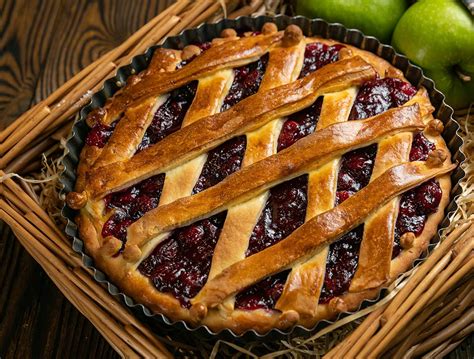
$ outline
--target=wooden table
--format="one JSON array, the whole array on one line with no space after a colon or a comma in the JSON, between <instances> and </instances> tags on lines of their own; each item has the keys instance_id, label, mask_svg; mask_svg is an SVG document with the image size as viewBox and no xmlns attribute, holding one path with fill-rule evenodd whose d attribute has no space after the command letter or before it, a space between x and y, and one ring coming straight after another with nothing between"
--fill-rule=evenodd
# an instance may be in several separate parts
<instances>
[{"instance_id":1,"label":"wooden table","mask_svg":"<svg viewBox=\"0 0 474 359\"><path fill-rule=\"evenodd\" d=\"M74 74L104 53L120 44L132 33L167 6L173 0L0 0L0 130L39 100L45 97ZM106 358L117 357L114 351L89 322L66 300L41 269L19 244L5 225L0 223L0 358L23 358L40 357Z\"/></svg>"},{"instance_id":2,"label":"wooden table","mask_svg":"<svg viewBox=\"0 0 474 359\"><path fill-rule=\"evenodd\" d=\"M0 0L0 130L33 104L45 97L83 67L123 41L134 31L169 4L173 0ZM89 322L66 300L36 263L17 242L8 228L0 222L0 358L26 358L37 357L110 358L118 356ZM466 353L467 345L457 351L463 357L462 352Z\"/></svg>"}]
</instances>

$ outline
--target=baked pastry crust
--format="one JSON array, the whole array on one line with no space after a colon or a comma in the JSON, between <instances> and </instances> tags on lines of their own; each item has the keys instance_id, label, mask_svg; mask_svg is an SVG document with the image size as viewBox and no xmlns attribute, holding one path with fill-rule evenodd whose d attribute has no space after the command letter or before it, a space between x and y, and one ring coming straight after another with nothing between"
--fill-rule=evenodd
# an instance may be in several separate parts
<instances>
[{"instance_id":1,"label":"baked pastry crust","mask_svg":"<svg viewBox=\"0 0 474 359\"><path fill-rule=\"evenodd\" d=\"M68 205L79 210L76 222L87 251L101 270L127 294L156 312L163 313L173 320L183 320L195 325L204 324L216 332L227 327L238 334L251 329L263 333L273 328L286 329L296 324L312 328L319 320L334 318L339 312L356 310L364 299L375 298L380 291L408 269L427 247L442 219L449 200L451 160L425 89L420 88L415 96L404 105L363 120L347 121L359 85L377 77L391 76L406 81L401 72L376 55L347 45L340 51L339 60L298 80L306 44L318 42L331 46L338 42L317 38L306 38L293 25L284 32L276 32L269 28L259 35L240 38L233 36L214 40L212 46L189 63L176 70L177 64L196 51L157 49L148 69L128 80L127 85L101 108L93 111L87 119L89 125L101 124L110 125L120 118L105 148L84 145L77 171L76 189L67 196ZM147 277L140 273L138 266L171 231L218 213L227 210L227 217L215 249L207 283L191 301L193 307L185 309L172 294L159 292ZM249 257L245 257L250 235L266 202L270 188L304 173L308 174L308 204L305 223L283 240ZM167 173L158 207L146 213L129 227L125 244L115 237L101 237L102 228L113 213L106 211L104 196L161 173ZM437 211L429 215L421 234L411 239L410 245L392 260L392 245L400 195L432 178L436 178L443 193ZM329 245L361 223L365 223L358 268L347 293L333 298L326 304L318 303ZM195 96L180 129L138 153L137 148L158 107L166 101L169 92L195 80L199 81ZM335 189L340 158L344 153L375 143L379 145L370 184L334 208ZM243 167L219 183L197 194L190 195L206 159L207 152L228 140L246 134L247 143ZM292 270L274 309L241 310L234 307L236 293L268 276L288 269ZM233 68L254 62L268 52L269 60L264 77L257 94L246 98L224 112L218 112L232 82ZM284 117L308 107L320 96L324 96L320 118L315 132L305 137L286 149L276 153L276 141ZM407 162L413 133L420 130L441 152L426 161Z\"/></svg>"}]
</instances>

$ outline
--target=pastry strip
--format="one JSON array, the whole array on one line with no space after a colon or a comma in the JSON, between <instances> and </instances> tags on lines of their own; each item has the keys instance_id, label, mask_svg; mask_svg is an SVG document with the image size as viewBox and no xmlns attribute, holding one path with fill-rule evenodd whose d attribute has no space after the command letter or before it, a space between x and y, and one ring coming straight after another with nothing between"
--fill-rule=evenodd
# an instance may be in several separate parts
<instances>
[{"instance_id":1,"label":"pastry strip","mask_svg":"<svg viewBox=\"0 0 474 359\"><path fill-rule=\"evenodd\" d=\"M131 76L127 81L128 84L140 81L145 77L158 72L169 71L174 71L178 62L181 60L180 51L168 49L158 49L153 57L149 67L144 71L136 75ZM76 191L80 192L84 190L86 185L86 174L92 167L96 165L96 161L101 155L104 149L98 147L85 144L81 155L80 162L77 169ZM119 116L113 117L108 117L106 122L104 118L102 118L105 109L99 108L92 111L88 116L87 121L90 126L93 126L98 123L109 125L113 122L118 119ZM115 95L120 97L120 91ZM124 142L128 141L127 136Z\"/></svg>"},{"instance_id":2,"label":"pastry strip","mask_svg":"<svg viewBox=\"0 0 474 359\"><path fill-rule=\"evenodd\" d=\"M216 306L229 296L253 284L266 277L291 267L294 263L308 258L313 255L324 246L330 244L361 223L370 215L396 196L434 177L451 171L455 166L449 165L437 168L428 168L424 162L410 162L391 168L348 199L336 207L317 216L304 224L282 241L268 248L232 265L207 283L196 297L191 300L192 303L212 307Z\"/></svg>"},{"instance_id":3,"label":"pastry strip","mask_svg":"<svg viewBox=\"0 0 474 359\"><path fill-rule=\"evenodd\" d=\"M328 65L300 80L248 97L227 111L204 118L189 125L166 137L161 141L137 154L128 161L115 163L90 172L89 190L92 197L101 197L111 192L125 188L132 184L157 174L164 172L204 153L231 138L259 128L272 120L295 112L306 107L315 101L317 97L329 92L338 91L354 85L360 84L372 78L375 74L371 66L358 57ZM118 176L118 174L126 171L127 176Z\"/></svg>"},{"instance_id":4,"label":"pastry strip","mask_svg":"<svg viewBox=\"0 0 474 359\"><path fill-rule=\"evenodd\" d=\"M128 107L133 106L144 101L149 97L163 94L180 87L194 80L205 77L214 72L219 70L238 67L254 61L269 51L271 47L280 43L283 36L282 32L269 35L261 35L243 38L237 41L232 41L224 42L216 46L212 46L193 61L172 73L164 72L158 72L146 77L141 81L124 89L120 96L116 96L107 103L101 119L104 124L110 117L114 118Z\"/></svg>"},{"instance_id":5,"label":"pastry strip","mask_svg":"<svg viewBox=\"0 0 474 359\"><path fill-rule=\"evenodd\" d=\"M328 252L328 245L317 254L306 262L295 266L290 273L281 296L274 307L280 311L294 310L303 315L315 315L325 274L325 269ZM317 170L310 172L308 179L308 203L306 215L306 221L334 207L340 158L335 158ZM320 118L316 130L321 130L332 124L347 121L357 92L356 88L352 88L345 91L324 96Z\"/></svg>"},{"instance_id":6,"label":"pastry strip","mask_svg":"<svg viewBox=\"0 0 474 359\"><path fill-rule=\"evenodd\" d=\"M419 116L418 105L407 107L402 107L390 110L367 120L344 122L333 125L309 135L282 151L241 170L229 176L218 184L204 191L192 196L183 198L168 205L156 208L147 213L128 228L128 245L135 244L140 245L147 240L161 233L193 222L219 212L232 205L243 202L272 187L277 184L295 177L351 150L368 145L389 134L408 131L423 128L423 124Z\"/></svg>"},{"instance_id":7,"label":"pastry strip","mask_svg":"<svg viewBox=\"0 0 474 359\"><path fill-rule=\"evenodd\" d=\"M392 253L396 221L398 214L399 198L395 198L387 204L365 222L363 238L361 244L357 269L351 282L349 292L359 292L363 290L378 287L387 281L390 277L390 270L392 258ZM413 137L412 133L403 133L386 138L379 142L373 172L370 180L372 181L388 169L395 165L409 161L409 156ZM420 104L420 109L424 122L428 122L431 114L434 110L430 103L426 101L425 89L421 89L408 103L416 103Z\"/></svg>"},{"instance_id":8,"label":"pastry strip","mask_svg":"<svg viewBox=\"0 0 474 359\"><path fill-rule=\"evenodd\" d=\"M199 81L195 97L183 121L182 127L189 125L204 117L206 117L218 112L233 80L233 71L228 69L219 71L214 74ZM190 195L194 186L198 179L207 158L207 154L201 154L201 155L182 165L167 172L160 200L160 205L169 203L179 198Z\"/></svg>"},{"instance_id":9,"label":"pastry strip","mask_svg":"<svg viewBox=\"0 0 474 359\"><path fill-rule=\"evenodd\" d=\"M94 167L100 167L117 162L122 162L131 158L134 154L154 116L159 107L164 104L168 96L164 95L155 98L150 98L146 101L132 108L127 109L114 130L111 137L102 151L100 155L94 163Z\"/></svg>"},{"instance_id":10,"label":"pastry strip","mask_svg":"<svg viewBox=\"0 0 474 359\"><path fill-rule=\"evenodd\" d=\"M349 291L354 291L358 292L366 289L378 287L389 279L395 224L398 212L399 198L394 198L376 213L366 220L364 227L364 231L360 249L357 269L351 281ZM375 161L373 172L370 180L372 181L389 168L395 165L408 161L412 138L412 133L402 133L397 135L384 139L378 144L378 149Z\"/></svg>"},{"instance_id":11,"label":"pastry strip","mask_svg":"<svg viewBox=\"0 0 474 359\"><path fill-rule=\"evenodd\" d=\"M214 252L209 278L211 278L233 263L244 258L250 237L268 197L268 193L262 193L256 198L229 209L224 226ZM291 47L276 47L270 53L265 75L259 89L259 93L294 81L298 78L304 55L304 42ZM259 129L247 134L247 146L242 167L246 167L271 155L276 152L276 144L281 127L282 119L275 119Z\"/></svg>"},{"instance_id":12,"label":"pastry strip","mask_svg":"<svg viewBox=\"0 0 474 359\"><path fill-rule=\"evenodd\" d=\"M109 125L120 117L120 116L126 108L120 111L110 110L116 98L125 96L122 94L130 87L136 86L136 84L147 78L155 76L159 73L161 74L174 71L181 60L181 55L182 51L170 49L159 48L155 52L147 69L135 75L130 76L127 80L127 87L117 92L113 97L108 99L105 106L96 109L87 115L87 122L92 125L98 123ZM157 97L161 94L157 94L153 97Z\"/></svg>"}]
</instances>

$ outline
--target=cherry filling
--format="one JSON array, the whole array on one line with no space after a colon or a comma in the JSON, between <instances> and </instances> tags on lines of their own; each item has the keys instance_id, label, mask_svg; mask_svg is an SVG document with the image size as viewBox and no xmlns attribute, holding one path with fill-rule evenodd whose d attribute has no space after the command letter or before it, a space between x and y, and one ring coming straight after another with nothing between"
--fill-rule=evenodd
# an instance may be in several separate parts
<instances>
[{"instance_id":1,"label":"cherry filling","mask_svg":"<svg viewBox=\"0 0 474 359\"><path fill-rule=\"evenodd\" d=\"M290 271L285 271L264 279L240 293L236 297L235 309L249 310L262 309L268 309L273 308L283 292L284 286Z\"/></svg>"},{"instance_id":2,"label":"cherry filling","mask_svg":"<svg viewBox=\"0 0 474 359\"><path fill-rule=\"evenodd\" d=\"M327 303L332 297L337 296L347 291L350 285L351 280L357 268L360 245L363 235L363 224L355 229L347 233L336 242L330 245L326 265L325 277L319 301L321 303ZM341 164L338 176L335 205L338 205L368 184L371 176L375 160L377 149L377 144L346 153L341 159Z\"/></svg>"},{"instance_id":3,"label":"cherry filling","mask_svg":"<svg viewBox=\"0 0 474 359\"><path fill-rule=\"evenodd\" d=\"M198 81L194 81L190 83L172 91L164 104L159 107L155 114L151 123L147 129L143 138L138 147L137 152L142 150L158 142L167 136L181 128L182 122L194 98L196 92Z\"/></svg>"},{"instance_id":4,"label":"cherry filling","mask_svg":"<svg viewBox=\"0 0 474 359\"><path fill-rule=\"evenodd\" d=\"M255 227L249 240L249 245L246 253L246 257L252 255L264 249L277 243L286 237L304 223L306 213L307 201L307 175L303 175L292 180L283 183L272 188L264 209Z\"/></svg>"},{"instance_id":5,"label":"cherry filling","mask_svg":"<svg viewBox=\"0 0 474 359\"><path fill-rule=\"evenodd\" d=\"M321 112L323 97L320 97L310 106L290 116L283 125L278 139L277 150L278 152L290 146L300 139L314 132Z\"/></svg>"},{"instance_id":6,"label":"cherry filling","mask_svg":"<svg viewBox=\"0 0 474 359\"><path fill-rule=\"evenodd\" d=\"M359 226L345 235L338 241L330 245L326 268L325 278L320 298L320 303L327 303L331 298L342 294L348 290L353 276L357 268L360 245L363 235L363 226ZM357 95L348 120L358 120L374 116L394 107L401 106L416 94L416 88L410 84L396 78L384 78L370 81L361 86ZM377 150L377 145L375 144L344 154L341 159L341 166L338 174L338 178L335 205L340 204L369 183L373 168Z\"/></svg>"},{"instance_id":7,"label":"cherry filling","mask_svg":"<svg viewBox=\"0 0 474 359\"><path fill-rule=\"evenodd\" d=\"M381 79L376 79L365 83L359 90L349 118L351 120L368 118L381 113L391 108L397 107L402 105L413 97L416 92L416 88L409 83L408 83L396 78L383 78Z\"/></svg>"},{"instance_id":8,"label":"cherry filling","mask_svg":"<svg viewBox=\"0 0 474 359\"><path fill-rule=\"evenodd\" d=\"M189 299L195 296L207 280L214 249L226 216L221 214L204 220L174 231L168 240L159 245L149 257L139 266L142 273L150 277L158 290L171 293L179 300L183 306L189 307ZM224 143L208 153L208 157L192 193L197 193L217 184L229 175L240 169L245 151L246 145L246 136L240 136ZM222 106L221 111L226 110L245 98L257 92L263 77L268 59L268 54L253 63L234 69L234 80ZM172 257L167 257L166 251L169 246L173 247Z\"/></svg>"},{"instance_id":9,"label":"cherry filling","mask_svg":"<svg viewBox=\"0 0 474 359\"><path fill-rule=\"evenodd\" d=\"M157 207L158 205L165 177L165 174L160 174L142 181L124 190L107 195L104 200L107 211L114 210L115 212L106 222L103 227L102 232L102 237L113 236L125 242L127 233L127 227L142 216L147 212Z\"/></svg>"},{"instance_id":10,"label":"cherry filling","mask_svg":"<svg viewBox=\"0 0 474 359\"><path fill-rule=\"evenodd\" d=\"M298 140L314 132L321 112L323 97L320 97L310 106L290 116L284 123L279 136L277 150L279 151L290 146ZM322 67L339 59L339 50L345 46L339 45L328 46L322 43L316 42L306 45L303 63L303 67L300 74L300 78L304 77Z\"/></svg>"},{"instance_id":11,"label":"cherry filling","mask_svg":"<svg viewBox=\"0 0 474 359\"><path fill-rule=\"evenodd\" d=\"M421 234L424 228L428 215L437 211L442 195L442 191L440 185L436 180L433 179L403 194L400 200L399 211L396 224L393 249L392 254L392 258L398 256L402 249L400 242L400 237L405 233L412 232L417 236ZM430 141L421 132L414 135L410 155L410 161L426 160L430 152L436 148L435 144Z\"/></svg>"},{"instance_id":12,"label":"cherry filling","mask_svg":"<svg viewBox=\"0 0 474 359\"><path fill-rule=\"evenodd\" d=\"M110 138L118 122L118 120L109 125L98 123L93 127L92 127L87 135L86 140L86 144L89 146L95 146L100 148L104 147Z\"/></svg>"},{"instance_id":13,"label":"cherry filling","mask_svg":"<svg viewBox=\"0 0 474 359\"><path fill-rule=\"evenodd\" d=\"M199 292L206 282L209 274L213 253L226 217L226 211L185 227L176 230L153 250L152 254L143 261L138 268L141 273L150 278L155 286L159 291L169 293L179 300L182 306L189 308L192 304L188 301Z\"/></svg>"},{"instance_id":14,"label":"cherry filling","mask_svg":"<svg viewBox=\"0 0 474 359\"><path fill-rule=\"evenodd\" d=\"M363 148L352 151L342 156L338 178L336 196L336 206L367 185L369 182L372 172L377 151L377 143Z\"/></svg>"},{"instance_id":15,"label":"cherry filling","mask_svg":"<svg viewBox=\"0 0 474 359\"><path fill-rule=\"evenodd\" d=\"M226 217L225 212L176 230L163 242L158 245L151 254L139 267L140 272L150 278L159 291L170 293L179 300L182 306L189 308L190 304L189 300L197 294L207 281L214 250ZM193 190L193 194L200 192L216 184L232 173L240 169L246 145L246 136L241 136L230 140L208 153L208 157L200 176Z\"/></svg>"},{"instance_id":16,"label":"cherry filling","mask_svg":"<svg viewBox=\"0 0 474 359\"><path fill-rule=\"evenodd\" d=\"M221 111L225 111L242 100L254 94L258 91L260 85L268 62L268 53L256 61L238 68L234 68L234 79L230 89L223 102L221 109Z\"/></svg>"},{"instance_id":17,"label":"cherry filling","mask_svg":"<svg viewBox=\"0 0 474 359\"><path fill-rule=\"evenodd\" d=\"M421 234L424 228L428 215L436 212L442 197L442 191L440 185L435 179L432 179L403 194L400 200L399 211L396 224L393 249L392 254L392 258L395 258L401 252L402 248L400 244L400 237L405 233L412 232L417 236Z\"/></svg>"},{"instance_id":18,"label":"cherry filling","mask_svg":"<svg viewBox=\"0 0 474 359\"><path fill-rule=\"evenodd\" d=\"M360 225L340 238L337 242L331 244L326 264L326 272L322 289L320 296L319 303L327 303L332 298L346 292L349 288L351 280L355 273L358 263L359 251L362 238L364 226Z\"/></svg>"},{"instance_id":19,"label":"cherry filling","mask_svg":"<svg viewBox=\"0 0 474 359\"><path fill-rule=\"evenodd\" d=\"M424 136L422 132L419 132L414 135L411 149L409 157L410 161L424 161L428 158L429 152L433 151L436 148L434 143L430 141Z\"/></svg>"},{"instance_id":20,"label":"cherry filling","mask_svg":"<svg viewBox=\"0 0 474 359\"><path fill-rule=\"evenodd\" d=\"M245 256L249 256L277 243L286 237L304 223L307 205L307 183L308 179L307 175L303 175L274 187L270 190L270 194L262 213L257 223L249 240L249 245ZM283 272L264 279L258 283L246 289L237 295L236 299L235 308L252 310L260 308L271 309L280 296L287 278L288 272Z\"/></svg>"},{"instance_id":21,"label":"cherry filling","mask_svg":"<svg viewBox=\"0 0 474 359\"><path fill-rule=\"evenodd\" d=\"M193 190L193 194L197 193L210 187L218 183L231 174L240 169L245 152L246 146L246 136L239 136L239 137L229 140L208 153L208 157L198 180ZM223 102L221 111L225 111L247 97L255 94L258 90L262 80L268 60L268 53L256 61L238 68L234 69L234 79L230 89Z\"/></svg>"},{"instance_id":22,"label":"cherry filling","mask_svg":"<svg viewBox=\"0 0 474 359\"><path fill-rule=\"evenodd\" d=\"M303 67L300 74L300 78L304 77L322 67L339 59L339 50L345 46L339 44L331 46L322 43L316 42L314 43L306 44L304 58Z\"/></svg>"},{"instance_id":23,"label":"cherry filling","mask_svg":"<svg viewBox=\"0 0 474 359\"><path fill-rule=\"evenodd\" d=\"M224 179L224 178L240 169L244 155L246 146L246 136L240 136L226 142L208 153L207 159L200 176L193 190L193 194L200 192L210 187L215 185Z\"/></svg>"},{"instance_id":24,"label":"cherry filling","mask_svg":"<svg viewBox=\"0 0 474 359\"><path fill-rule=\"evenodd\" d=\"M282 240L304 223L307 204L307 174L279 185L271 189L269 198L258 222L250 238L246 255L250 256ZM264 279L256 284L246 289L237 295L235 307L239 309L253 310L261 308L272 309L282 293L289 272L285 271ZM320 115L323 100L321 96L311 106L290 116L283 125L277 143L277 152L290 146L300 139L314 132ZM343 47L339 45L329 46L319 43L313 43L306 46L304 62L300 77L305 76L323 66L327 64L338 60L338 52Z\"/></svg>"}]
</instances>

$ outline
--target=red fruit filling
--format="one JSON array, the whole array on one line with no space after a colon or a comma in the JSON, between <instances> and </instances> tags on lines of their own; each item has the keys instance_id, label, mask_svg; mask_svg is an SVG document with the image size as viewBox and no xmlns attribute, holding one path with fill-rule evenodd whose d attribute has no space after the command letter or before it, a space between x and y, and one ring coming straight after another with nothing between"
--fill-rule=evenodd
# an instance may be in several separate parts
<instances>
[{"instance_id":1,"label":"red fruit filling","mask_svg":"<svg viewBox=\"0 0 474 359\"><path fill-rule=\"evenodd\" d=\"M200 192L210 187L215 185L224 179L224 178L240 169L244 155L246 146L246 136L239 136L226 142L208 153L207 159L200 176L193 190L193 194Z\"/></svg>"},{"instance_id":2,"label":"red fruit filling","mask_svg":"<svg viewBox=\"0 0 474 359\"><path fill-rule=\"evenodd\" d=\"M209 152L207 159L200 176L192 192L197 193L210 187L218 183L231 174L240 169L245 152L246 146L246 136L239 136L239 137L229 140ZM258 60L247 65L234 69L234 78L230 89L224 100L221 108L221 112L226 110L249 96L255 94L258 90L262 80L268 60L268 54L263 56Z\"/></svg>"},{"instance_id":3,"label":"red fruit filling","mask_svg":"<svg viewBox=\"0 0 474 359\"><path fill-rule=\"evenodd\" d=\"M86 144L89 146L95 146L100 148L104 147L110 138L118 122L118 120L112 123L111 125L107 125L99 123L92 127L87 135L86 140Z\"/></svg>"},{"instance_id":4,"label":"red fruit filling","mask_svg":"<svg viewBox=\"0 0 474 359\"><path fill-rule=\"evenodd\" d=\"M428 215L436 212L442 197L442 191L440 185L435 179L432 179L403 194L400 201L399 210L395 231L395 238L392 256L394 258L399 254L402 249L400 243L400 237L407 232L412 232L417 236L421 234L424 228Z\"/></svg>"},{"instance_id":5,"label":"red fruit filling","mask_svg":"<svg viewBox=\"0 0 474 359\"><path fill-rule=\"evenodd\" d=\"M223 102L221 111L225 111L247 97L255 94L258 90L264 75L268 60L268 53L256 61L238 68L234 68L234 79L230 89Z\"/></svg>"},{"instance_id":6,"label":"red fruit filling","mask_svg":"<svg viewBox=\"0 0 474 359\"><path fill-rule=\"evenodd\" d=\"M322 43L316 42L306 45L304 57L303 67L300 74L300 78L304 77L322 67L339 59L339 50L345 46L339 44L331 46Z\"/></svg>"},{"instance_id":7,"label":"red fruit filling","mask_svg":"<svg viewBox=\"0 0 474 359\"><path fill-rule=\"evenodd\" d=\"M319 303L327 303L332 298L346 292L349 288L351 280L355 273L358 263L360 244L362 239L364 226L361 225L343 236L336 242L331 244L326 264L326 272L322 289L320 296Z\"/></svg>"},{"instance_id":8,"label":"red fruit filling","mask_svg":"<svg viewBox=\"0 0 474 359\"><path fill-rule=\"evenodd\" d=\"M307 175L303 175L274 187L270 190L270 194L262 213L255 227L249 240L249 245L245 256L249 256L261 251L268 247L273 245L285 238L304 223L306 213L307 201Z\"/></svg>"},{"instance_id":9,"label":"red fruit filling","mask_svg":"<svg viewBox=\"0 0 474 359\"><path fill-rule=\"evenodd\" d=\"M273 308L283 292L284 286L290 271L285 271L266 278L238 294L236 298L235 308L238 309L249 310L262 309L268 309Z\"/></svg>"},{"instance_id":10,"label":"red fruit filling","mask_svg":"<svg viewBox=\"0 0 474 359\"><path fill-rule=\"evenodd\" d=\"M442 195L442 190L437 181L433 179L403 194L400 200L399 209L399 213L397 219L395 231L392 258L398 256L402 249L400 242L400 237L407 232L413 232L416 236L422 233L428 215L437 211ZM422 132L418 132L414 136L410 153L410 161L423 161L427 159L430 152L436 148L435 144L427 139Z\"/></svg>"},{"instance_id":11,"label":"red fruit filling","mask_svg":"<svg viewBox=\"0 0 474 359\"><path fill-rule=\"evenodd\" d=\"M336 242L330 245L326 266L325 278L319 301L321 303L327 303L332 297L337 296L347 291L350 285L351 280L357 268L360 244L363 234L363 224L355 229L347 233ZM337 187L335 205L337 206L369 183L373 168L378 145L374 144L364 148L349 152L341 158L341 166L338 175Z\"/></svg>"},{"instance_id":12,"label":"red fruit filling","mask_svg":"<svg viewBox=\"0 0 474 359\"><path fill-rule=\"evenodd\" d=\"M195 296L206 282L210 267L214 249L226 216L218 215L193 224L187 227L174 231L169 239L159 245L140 267L143 273L151 278L154 284L160 291L172 293L185 307L189 307L189 299ZM240 169L245 151L246 145L246 136L240 136L224 143L208 153L208 157L198 180L193 190L193 194L200 192L218 183L231 174ZM234 80L220 110L224 111L233 106L243 99L256 93L261 83L268 59L268 54L253 63L234 69ZM173 241L180 244L185 243L179 252L179 257L174 256L172 260L167 260L160 249Z\"/></svg>"},{"instance_id":13,"label":"red fruit filling","mask_svg":"<svg viewBox=\"0 0 474 359\"><path fill-rule=\"evenodd\" d=\"M158 142L167 136L181 128L182 122L194 98L196 92L198 81L194 81L173 91L172 91L164 104L159 107L155 114L151 123L147 129L143 138L138 147L137 152L142 150Z\"/></svg>"},{"instance_id":14,"label":"red fruit filling","mask_svg":"<svg viewBox=\"0 0 474 359\"><path fill-rule=\"evenodd\" d=\"M219 214L197 222L189 226L175 230L169 237L158 245L149 256L139 265L139 271L144 275L150 278L155 286L159 291L169 293L179 300L182 306L189 308L191 305L189 300L199 292L206 282L209 274L213 253L226 217L226 211Z\"/></svg>"},{"instance_id":15,"label":"red fruit filling","mask_svg":"<svg viewBox=\"0 0 474 359\"><path fill-rule=\"evenodd\" d=\"M377 144L374 144L367 147L352 151L342 156L340 168L338 175L336 198L336 205L341 203L353 194L357 192L368 184L372 173L377 150Z\"/></svg>"},{"instance_id":16,"label":"red fruit filling","mask_svg":"<svg viewBox=\"0 0 474 359\"><path fill-rule=\"evenodd\" d=\"M436 180L433 179L403 194L400 201L399 210L395 231L395 237L392 255L393 259L401 252L402 248L400 244L400 237L407 232L412 232L418 235L422 233L428 215L437 211L442 195L442 191L440 185ZM420 132L414 135L410 156L410 161L426 160L430 152L436 148L435 144L430 141Z\"/></svg>"},{"instance_id":17,"label":"red fruit filling","mask_svg":"<svg viewBox=\"0 0 474 359\"><path fill-rule=\"evenodd\" d=\"M359 90L349 118L351 120L368 118L381 113L391 108L397 107L402 105L413 97L416 93L416 88L410 84L399 79L393 78L383 78L381 79L376 79L365 83Z\"/></svg>"},{"instance_id":18,"label":"red fruit filling","mask_svg":"<svg viewBox=\"0 0 474 359\"><path fill-rule=\"evenodd\" d=\"M427 139L422 132L419 132L414 135L411 149L409 159L410 157L410 161L425 161L428 157L429 152L435 149L435 144Z\"/></svg>"},{"instance_id":19,"label":"red fruit filling","mask_svg":"<svg viewBox=\"0 0 474 359\"><path fill-rule=\"evenodd\" d=\"M360 244L363 234L363 225L345 235L338 241L330 245L326 269L325 279L320 298L320 303L326 303L333 297L340 295L348 290L352 278L357 268ZM416 88L410 84L396 78L386 78L370 81L361 86L357 95L348 120L358 120L374 116L394 107L401 106L416 94ZM377 150L377 144L346 153L341 159L341 166L339 171L335 204L338 205L368 184L372 173Z\"/></svg>"},{"instance_id":20,"label":"red fruit filling","mask_svg":"<svg viewBox=\"0 0 474 359\"><path fill-rule=\"evenodd\" d=\"M246 256L249 256L277 243L286 237L304 223L307 205L307 183L308 179L307 174L273 187L270 191L270 195L250 238ZM283 272L264 279L258 283L246 289L237 295L236 300L235 307L239 309L253 310L259 308L272 309L280 296L287 278L288 272Z\"/></svg>"},{"instance_id":21,"label":"red fruit filling","mask_svg":"<svg viewBox=\"0 0 474 359\"><path fill-rule=\"evenodd\" d=\"M278 140L277 150L280 151L290 146L298 140L314 132L321 112L323 97L320 97L310 106L290 116L285 122L282 127Z\"/></svg>"},{"instance_id":22,"label":"red fruit filling","mask_svg":"<svg viewBox=\"0 0 474 359\"><path fill-rule=\"evenodd\" d=\"M190 307L189 300L197 294L207 281L214 250L225 220L226 213L222 213L200 221L183 228L175 230L170 237L156 247L151 255L140 265L139 270L153 281L156 288L162 292L170 293L179 300L182 306ZM192 193L197 193L216 184L232 173L240 169L246 145L246 136L241 136L226 142L208 153L208 157L198 181Z\"/></svg>"},{"instance_id":23,"label":"red fruit filling","mask_svg":"<svg viewBox=\"0 0 474 359\"><path fill-rule=\"evenodd\" d=\"M156 247L150 256L143 261L139 268L140 272L152 280L158 291L170 293L179 300L182 306L190 307L189 299L195 296L205 284L207 280L215 247L225 220L226 213L222 213L197 222L186 227L175 230L167 239ZM193 195L216 184L232 173L240 169L246 145L246 136L241 136L230 140L208 153L208 157L200 176L193 190Z\"/></svg>"},{"instance_id":24,"label":"red fruit filling","mask_svg":"<svg viewBox=\"0 0 474 359\"><path fill-rule=\"evenodd\" d=\"M102 232L102 237L113 236L125 242L127 233L127 227L142 216L147 212L157 207L158 205L165 177L165 174L160 174L142 181L124 190L107 195L104 199L107 211L113 210L116 212L106 222L103 227Z\"/></svg>"},{"instance_id":25,"label":"red fruit filling","mask_svg":"<svg viewBox=\"0 0 474 359\"><path fill-rule=\"evenodd\" d=\"M304 175L275 187L270 190L270 195L262 214L251 236L246 255L248 256L258 252L282 240L304 223L307 204L307 176ZM251 310L262 308L271 310L282 293L289 271L285 271L265 279L239 293L236 298L235 308ZM277 150L280 151L290 146L298 140L314 132L320 115L323 98L321 97L309 107L290 116L284 123L278 139ZM319 43L314 43L306 46L304 63L300 78L331 62L337 61L341 45L329 46Z\"/></svg>"}]
</instances>

